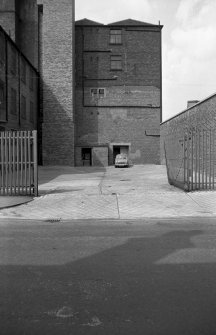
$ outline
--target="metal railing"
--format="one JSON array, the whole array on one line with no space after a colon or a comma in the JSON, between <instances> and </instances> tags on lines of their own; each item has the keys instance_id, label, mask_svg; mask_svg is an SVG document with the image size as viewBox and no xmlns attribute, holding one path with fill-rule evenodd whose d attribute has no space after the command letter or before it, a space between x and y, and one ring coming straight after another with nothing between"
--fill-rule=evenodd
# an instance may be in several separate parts
<instances>
[{"instance_id":1,"label":"metal railing","mask_svg":"<svg viewBox=\"0 0 216 335\"><path fill-rule=\"evenodd\" d=\"M188 191L201 190L210 190L215 189L216 181L216 129L202 129L193 127L182 131L174 131L169 133L164 140L164 148L167 170L168 179L169 183Z\"/></svg>"},{"instance_id":2,"label":"metal railing","mask_svg":"<svg viewBox=\"0 0 216 335\"><path fill-rule=\"evenodd\" d=\"M0 132L0 195L33 195L38 196L38 174L37 151L37 131L11 131L7 132Z\"/></svg>"}]
</instances>

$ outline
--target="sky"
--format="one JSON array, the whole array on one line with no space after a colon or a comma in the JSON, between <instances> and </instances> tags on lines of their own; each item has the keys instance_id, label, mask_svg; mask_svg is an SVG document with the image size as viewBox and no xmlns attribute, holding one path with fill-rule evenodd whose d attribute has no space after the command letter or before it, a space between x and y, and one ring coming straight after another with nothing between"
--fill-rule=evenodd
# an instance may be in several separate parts
<instances>
[{"instance_id":1,"label":"sky","mask_svg":"<svg viewBox=\"0 0 216 335\"><path fill-rule=\"evenodd\" d=\"M186 109L188 100L202 100L216 92L216 0L113 0L76 0L76 21L85 18L106 24L130 18L154 24L160 24L164 26L162 32L162 65L163 117L163 121L181 112Z\"/></svg>"}]
</instances>

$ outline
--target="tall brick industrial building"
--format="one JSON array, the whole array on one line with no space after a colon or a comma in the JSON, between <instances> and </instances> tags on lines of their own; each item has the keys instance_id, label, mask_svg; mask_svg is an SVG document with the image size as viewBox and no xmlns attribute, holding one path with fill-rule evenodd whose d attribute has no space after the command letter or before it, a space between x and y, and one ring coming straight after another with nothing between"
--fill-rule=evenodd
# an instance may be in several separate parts
<instances>
[{"instance_id":1,"label":"tall brick industrial building","mask_svg":"<svg viewBox=\"0 0 216 335\"><path fill-rule=\"evenodd\" d=\"M74 16L75 7L74 0L8 0L0 2L0 24L16 45L17 49L24 55L32 67L40 76L40 93L38 97L38 116L39 144L42 164L93 165L105 165L112 164L116 154L120 152L128 152L133 163L159 163L159 127L161 119L161 32L162 26L149 24L133 20L127 20L108 25L104 25L84 19L76 23L76 32ZM22 130L22 123L16 127Z\"/></svg>"},{"instance_id":2,"label":"tall brick industrial building","mask_svg":"<svg viewBox=\"0 0 216 335\"><path fill-rule=\"evenodd\" d=\"M74 0L5 0L0 2L0 24L2 27L15 43L17 47L26 57L33 66L39 71L40 77L40 94L38 106L40 107L38 111L39 125L38 127L40 140L39 143L43 164L65 164L74 165L74 56L74 11L75 9ZM22 125L18 125L16 129L23 129Z\"/></svg>"},{"instance_id":3,"label":"tall brick industrial building","mask_svg":"<svg viewBox=\"0 0 216 335\"><path fill-rule=\"evenodd\" d=\"M76 22L76 103L75 114L76 136L75 141L76 151L76 165L107 165L113 164L116 154L126 151L134 163L160 163L160 149L159 130L161 118L161 32L162 26L145 23L130 19L106 25L85 19Z\"/></svg>"}]
</instances>

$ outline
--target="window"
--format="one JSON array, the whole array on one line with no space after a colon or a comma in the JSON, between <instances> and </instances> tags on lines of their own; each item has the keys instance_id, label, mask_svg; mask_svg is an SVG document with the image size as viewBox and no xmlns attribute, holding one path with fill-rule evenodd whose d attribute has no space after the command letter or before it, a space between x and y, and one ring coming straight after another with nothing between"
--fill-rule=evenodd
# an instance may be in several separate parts
<instances>
[{"instance_id":1,"label":"window","mask_svg":"<svg viewBox=\"0 0 216 335\"><path fill-rule=\"evenodd\" d=\"M11 102L10 106L11 106L10 110L11 114L16 115L17 113L17 93L15 89L13 88L11 88Z\"/></svg>"},{"instance_id":2,"label":"window","mask_svg":"<svg viewBox=\"0 0 216 335\"><path fill-rule=\"evenodd\" d=\"M26 119L26 99L22 94L21 99L21 117L24 119Z\"/></svg>"},{"instance_id":3,"label":"window","mask_svg":"<svg viewBox=\"0 0 216 335\"><path fill-rule=\"evenodd\" d=\"M13 46L12 48L11 46L11 71L15 76L17 69L17 64L16 51Z\"/></svg>"},{"instance_id":4,"label":"window","mask_svg":"<svg viewBox=\"0 0 216 335\"><path fill-rule=\"evenodd\" d=\"M91 96L93 97L97 97L97 89L96 88L92 88L91 91Z\"/></svg>"},{"instance_id":5,"label":"window","mask_svg":"<svg viewBox=\"0 0 216 335\"><path fill-rule=\"evenodd\" d=\"M22 57L21 60L21 79L25 84L26 82L26 64L24 59Z\"/></svg>"},{"instance_id":6,"label":"window","mask_svg":"<svg viewBox=\"0 0 216 335\"><path fill-rule=\"evenodd\" d=\"M122 70L122 56L111 56L111 70Z\"/></svg>"},{"instance_id":7,"label":"window","mask_svg":"<svg viewBox=\"0 0 216 335\"><path fill-rule=\"evenodd\" d=\"M5 88L4 83L0 81L0 120L2 121L6 121L6 110L5 93Z\"/></svg>"},{"instance_id":8,"label":"window","mask_svg":"<svg viewBox=\"0 0 216 335\"><path fill-rule=\"evenodd\" d=\"M95 98L104 98L105 96L105 89L103 88L91 88L91 91L90 92L92 97Z\"/></svg>"},{"instance_id":9,"label":"window","mask_svg":"<svg viewBox=\"0 0 216 335\"><path fill-rule=\"evenodd\" d=\"M105 89L101 88L102 89L98 89L99 97L104 97L105 95Z\"/></svg>"},{"instance_id":10,"label":"window","mask_svg":"<svg viewBox=\"0 0 216 335\"><path fill-rule=\"evenodd\" d=\"M34 106L33 102L30 102L30 122L33 123L34 123Z\"/></svg>"},{"instance_id":11,"label":"window","mask_svg":"<svg viewBox=\"0 0 216 335\"><path fill-rule=\"evenodd\" d=\"M30 90L32 90L33 92L34 84L34 73L32 69L30 69L30 73L29 84Z\"/></svg>"},{"instance_id":12,"label":"window","mask_svg":"<svg viewBox=\"0 0 216 335\"><path fill-rule=\"evenodd\" d=\"M120 30L110 30L110 44L122 44L122 31Z\"/></svg>"},{"instance_id":13,"label":"window","mask_svg":"<svg viewBox=\"0 0 216 335\"><path fill-rule=\"evenodd\" d=\"M1 31L0 34L0 63L2 66L5 62L5 38L3 33Z\"/></svg>"}]
</instances>

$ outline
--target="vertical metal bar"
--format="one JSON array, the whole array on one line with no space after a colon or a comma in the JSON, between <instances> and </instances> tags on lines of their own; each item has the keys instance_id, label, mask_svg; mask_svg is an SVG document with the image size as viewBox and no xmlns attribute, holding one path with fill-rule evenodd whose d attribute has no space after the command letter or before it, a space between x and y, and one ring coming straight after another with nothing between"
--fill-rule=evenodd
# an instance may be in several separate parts
<instances>
[{"instance_id":1,"label":"vertical metal bar","mask_svg":"<svg viewBox=\"0 0 216 335\"><path fill-rule=\"evenodd\" d=\"M207 174L208 170L207 157L207 151L208 147L207 138L208 133L207 135L207 129L205 132L206 136L204 137L206 137L205 146L205 168L206 172L205 177L205 189L209 188L208 187L208 183L207 185L208 180L208 176Z\"/></svg>"},{"instance_id":2,"label":"vertical metal bar","mask_svg":"<svg viewBox=\"0 0 216 335\"><path fill-rule=\"evenodd\" d=\"M17 169L17 191L19 195L20 193L20 167L21 169L20 162L20 149L19 151L20 147L20 132L17 132L17 142L16 140L17 148L17 165L16 163Z\"/></svg>"},{"instance_id":3,"label":"vertical metal bar","mask_svg":"<svg viewBox=\"0 0 216 335\"><path fill-rule=\"evenodd\" d=\"M12 167L13 171L13 193L16 194L16 175L15 160L15 132L13 132L12 141L12 159L13 169Z\"/></svg>"},{"instance_id":4,"label":"vertical metal bar","mask_svg":"<svg viewBox=\"0 0 216 335\"><path fill-rule=\"evenodd\" d=\"M28 131L28 180L29 194L31 194L31 133L32 132Z\"/></svg>"},{"instance_id":5,"label":"vertical metal bar","mask_svg":"<svg viewBox=\"0 0 216 335\"><path fill-rule=\"evenodd\" d=\"M193 176L194 170L193 172L194 168L194 146L193 148L194 144L194 137L193 139L194 133L192 128L191 133L191 188L193 191L194 187L194 183L193 185L194 180Z\"/></svg>"},{"instance_id":6,"label":"vertical metal bar","mask_svg":"<svg viewBox=\"0 0 216 335\"><path fill-rule=\"evenodd\" d=\"M187 128L187 187L189 192L190 188L190 184L189 175L190 159L190 150L189 135L189 131Z\"/></svg>"},{"instance_id":7,"label":"vertical metal bar","mask_svg":"<svg viewBox=\"0 0 216 335\"><path fill-rule=\"evenodd\" d=\"M24 135L24 163L25 179L24 177L25 185L25 194L27 194L27 133L25 130Z\"/></svg>"},{"instance_id":8,"label":"vertical metal bar","mask_svg":"<svg viewBox=\"0 0 216 335\"><path fill-rule=\"evenodd\" d=\"M37 150L37 131L33 131L33 150L34 166L34 195L37 196L38 196L38 167Z\"/></svg>"},{"instance_id":9,"label":"vertical metal bar","mask_svg":"<svg viewBox=\"0 0 216 335\"><path fill-rule=\"evenodd\" d=\"M24 184L23 179L23 133L21 130L20 135L20 155L21 153L20 161L20 165L21 165L20 169L21 177L20 175L21 188L20 193L24 194L22 193L24 192L23 189L24 191L23 184Z\"/></svg>"},{"instance_id":10,"label":"vertical metal bar","mask_svg":"<svg viewBox=\"0 0 216 335\"><path fill-rule=\"evenodd\" d=\"M197 150L198 152L197 143L198 145L197 136L197 129L195 129L195 142L194 140L195 146L195 189L197 189L197 170L198 172L197 163Z\"/></svg>"},{"instance_id":11,"label":"vertical metal bar","mask_svg":"<svg viewBox=\"0 0 216 335\"><path fill-rule=\"evenodd\" d=\"M202 146L202 187L204 190L204 179L205 175L204 170L204 146L205 140L204 142L205 138L205 131L203 130Z\"/></svg>"},{"instance_id":12,"label":"vertical metal bar","mask_svg":"<svg viewBox=\"0 0 216 335\"><path fill-rule=\"evenodd\" d=\"M184 163L183 167L184 171L183 169L184 177L183 177L184 179L184 190L186 187L186 152L185 137L185 132L184 130L183 137L183 155Z\"/></svg>"},{"instance_id":13,"label":"vertical metal bar","mask_svg":"<svg viewBox=\"0 0 216 335\"><path fill-rule=\"evenodd\" d=\"M9 132L8 135L8 143L9 149L8 147L9 151L9 169L8 173L9 179L9 192L11 196L12 194L12 160L11 145L11 132Z\"/></svg>"},{"instance_id":14,"label":"vertical metal bar","mask_svg":"<svg viewBox=\"0 0 216 335\"><path fill-rule=\"evenodd\" d=\"M212 182L211 184L212 176L212 165L211 167L212 163L212 145L211 141L212 143L211 128L209 131L209 189L212 189Z\"/></svg>"},{"instance_id":15,"label":"vertical metal bar","mask_svg":"<svg viewBox=\"0 0 216 335\"><path fill-rule=\"evenodd\" d=\"M9 159L8 154L8 135L7 137L8 133L6 131L5 134L5 161L6 177L6 193L8 196L8 190L9 192L8 187L9 187L8 184L9 183L8 180L8 163Z\"/></svg>"},{"instance_id":16,"label":"vertical metal bar","mask_svg":"<svg viewBox=\"0 0 216 335\"><path fill-rule=\"evenodd\" d=\"M200 140L201 132L199 128L198 133L198 145L199 143L198 148L198 157L199 161L198 168L198 188L200 191L200 165L201 155L200 144Z\"/></svg>"},{"instance_id":17,"label":"vertical metal bar","mask_svg":"<svg viewBox=\"0 0 216 335\"><path fill-rule=\"evenodd\" d=\"M4 164L3 161L4 163L3 150L3 132L1 132L0 135L0 146L1 150L0 161L0 173L1 171L0 178L0 194L4 193L3 192L3 168Z\"/></svg>"},{"instance_id":18,"label":"vertical metal bar","mask_svg":"<svg viewBox=\"0 0 216 335\"><path fill-rule=\"evenodd\" d=\"M213 140L212 138L213 142L213 172L212 170L213 176L213 190L215 186L215 167L216 157L216 153L215 138L215 130L213 130L213 135L212 133L213 137Z\"/></svg>"},{"instance_id":19,"label":"vertical metal bar","mask_svg":"<svg viewBox=\"0 0 216 335\"><path fill-rule=\"evenodd\" d=\"M2 194L4 189L3 180L3 176L4 162L4 158L3 143L3 132L1 132L0 135L0 145L1 149L0 162L0 169L1 173L0 178L0 194Z\"/></svg>"}]
</instances>

